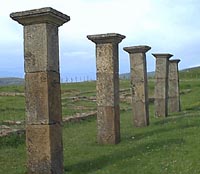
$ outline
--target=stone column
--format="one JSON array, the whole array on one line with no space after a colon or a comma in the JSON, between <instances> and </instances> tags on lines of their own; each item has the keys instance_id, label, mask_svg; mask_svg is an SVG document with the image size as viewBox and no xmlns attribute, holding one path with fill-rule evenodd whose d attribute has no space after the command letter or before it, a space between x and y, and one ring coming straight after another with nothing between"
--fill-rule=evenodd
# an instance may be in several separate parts
<instances>
[{"instance_id":1,"label":"stone column","mask_svg":"<svg viewBox=\"0 0 200 174\"><path fill-rule=\"evenodd\" d=\"M119 34L111 33L109 34L90 35L86 37L96 44L96 56L97 78L97 83L96 87L97 93L97 127L98 131L97 139L98 143L103 144L115 144L119 143L120 139L120 120L119 97L119 71L118 48L118 44L126 37Z\"/></svg>"},{"instance_id":2,"label":"stone column","mask_svg":"<svg viewBox=\"0 0 200 174\"><path fill-rule=\"evenodd\" d=\"M134 125L137 127L141 127L149 125L149 115L148 96L148 87L147 76L146 57L146 52L151 49L149 46L134 46L132 47L125 47L124 50L128 52L130 55L130 62L131 78L132 98L132 106Z\"/></svg>"},{"instance_id":3,"label":"stone column","mask_svg":"<svg viewBox=\"0 0 200 174\"><path fill-rule=\"evenodd\" d=\"M170 60L169 63L169 80L168 84L169 88L168 93L168 102L169 112L180 112L181 109L180 104L180 99L179 82L179 77L178 68L178 64L180 61L180 59L173 59L175 60Z\"/></svg>"},{"instance_id":4,"label":"stone column","mask_svg":"<svg viewBox=\"0 0 200 174\"><path fill-rule=\"evenodd\" d=\"M169 62L169 58L173 56L174 55L168 54L153 54L153 55L156 59L156 64L155 81L155 91L154 95L155 99L154 103L155 105L155 116L158 117L163 116L161 117L166 117L168 114L168 80Z\"/></svg>"},{"instance_id":5,"label":"stone column","mask_svg":"<svg viewBox=\"0 0 200 174\"><path fill-rule=\"evenodd\" d=\"M56 173L63 174L63 155L62 134L61 121L62 123L61 108L60 76L59 69L59 58L58 35L58 27L70 20L70 17L62 13L51 8L43 8L32 10L13 13L10 16L11 18L24 26L24 48L25 70L25 90L26 112L26 131L27 161L28 174L54 174Z\"/></svg>"}]
</instances>

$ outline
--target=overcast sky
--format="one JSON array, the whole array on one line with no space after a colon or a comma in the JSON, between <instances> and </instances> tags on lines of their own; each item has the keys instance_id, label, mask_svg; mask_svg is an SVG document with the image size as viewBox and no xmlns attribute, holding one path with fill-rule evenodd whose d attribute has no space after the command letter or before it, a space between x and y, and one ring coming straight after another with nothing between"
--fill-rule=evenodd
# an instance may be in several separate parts
<instances>
[{"instance_id":1,"label":"overcast sky","mask_svg":"<svg viewBox=\"0 0 200 174\"><path fill-rule=\"evenodd\" d=\"M1 2L0 11L0 73L0 77L12 76L19 77L24 77L23 38L23 27L9 17L9 13L45 7L52 7L70 16L71 20L59 28L60 52L60 65L62 78L83 78L87 76L94 77L96 69L95 58L95 46L93 42L89 41L86 37L87 35L109 33L117 33L127 36L119 45L120 73L130 72L129 63L129 54L123 51L123 47L141 45L149 45L152 49L147 54L148 71L154 71L155 65L155 60L151 53L169 53L175 55L172 57L182 59L178 67L181 69L200 65L200 1L198 0L109 0L16 0L7 0Z\"/></svg>"}]
</instances>

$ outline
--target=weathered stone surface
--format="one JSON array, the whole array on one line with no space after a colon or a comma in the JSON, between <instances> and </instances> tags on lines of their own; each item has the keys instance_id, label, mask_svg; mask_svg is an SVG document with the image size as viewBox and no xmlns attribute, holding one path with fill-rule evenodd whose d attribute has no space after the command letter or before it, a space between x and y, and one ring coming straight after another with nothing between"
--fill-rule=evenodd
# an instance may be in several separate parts
<instances>
[{"instance_id":1,"label":"weathered stone surface","mask_svg":"<svg viewBox=\"0 0 200 174\"><path fill-rule=\"evenodd\" d=\"M31 174L59 174L63 173L63 155L62 148L63 150L62 137L62 130L60 125L58 124L54 124L52 125L27 125L26 130L26 136L28 137L26 140L27 151L28 159L27 163L28 169L28 173Z\"/></svg>"},{"instance_id":2,"label":"weathered stone surface","mask_svg":"<svg viewBox=\"0 0 200 174\"><path fill-rule=\"evenodd\" d=\"M97 73L96 91L97 99L97 106L112 106L119 105L119 78L118 74L112 73Z\"/></svg>"},{"instance_id":3,"label":"weathered stone surface","mask_svg":"<svg viewBox=\"0 0 200 174\"><path fill-rule=\"evenodd\" d=\"M163 99L165 100L167 98L168 92L167 94L168 89L168 85L166 84L168 84L167 79L157 79L156 82L154 93L155 101L157 97L158 98Z\"/></svg>"},{"instance_id":4,"label":"weathered stone surface","mask_svg":"<svg viewBox=\"0 0 200 174\"><path fill-rule=\"evenodd\" d=\"M88 39L96 43L96 56L97 78L97 87L96 85L97 93L97 130L98 128L97 139L98 143L103 144L114 144L119 143L120 139L120 125L119 102L119 69L118 48L118 44L126 37L120 34L112 33L107 34L91 35L87 36Z\"/></svg>"},{"instance_id":5,"label":"weathered stone surface","mask_svg":"<svg viewBox=\"0 0 200 174\"><path fill-rule=\"evenodd\" d=\"M100 58L98 58L96 59L97 73L103 73L101 72L108 73L114 73L112 72L118 73L119 71L118 51L118 46L115 45L117 44L110 43L107 43L103 44L99 44L96 48L96 56Z\"/></svg>"},{"instance_id":6,"label":"weathered stone surface","mask_svg":"<svg viewBox=\"0 0 200 174\"><path fill-rule=\"evenodd\" d=\"M125 47L124 50L127 51L130 55L131 78L132 98L132 110L133 114L134 126L139 127L145 126L149 125L149 115L148 96L148 89L147 76L146 57L146 52L151 49L149 46L141 46Z\"/></svg>"},{"instance_id":7,"label":"weathered stone surface","mask_svg":"<svg viewBox=\"0 0 200 174\"><path fill-rule=\"evenodd\" d=\"M29 25L24 27L24 46L25 46L24 50L25 66L25 72L27 73L45 71L52 71L59 72L59 60L58 39L58 29L56 25L45 23L41 23L39 24Z\"/></svg>"},{"instance_id":8,"label":"weathered stone surface","mask_svg":"<svg viewBox=\"0 0 200 174\"><path fill-rule=\"evenodd\" d=\"M168 113L167 110L168 106L167 108L167 100L165 100L162 98L155 98L154 102L155 110L155 116L158 117L166 117Z\"/></svg>"},{"instance_id":9,"label":"weathered stone surface","mask_svg":"<svg viewBox=\"0 0 200 174\"><path fill-rule=\"evenodd\" d=\"M168 86L169 84L168 99L168 106L169 112L179 112L181 110L180 103L180 97L179 82L178 65L178 64L180 61L180 59L173 59L175 60L170 60L169 63L169 79Z\"/></svg>"},{"instance_id":10,"label":"weathered stone surface","mask_svg":"<svg viewBox=\"0 0 200 174\"><path fill-rule=\"evenodd\" d=\"M60 78L59 73L53 72L39 72L35 73L27 73L25 76L25 91L26 99L25 97L26 103L26 120L27 124L48 124L59 123L62 121L61 114L61 101L60 82Z\"/></svg>"},{"instance_id":11,"label":"weathered stone surface","mask_svg":"<svg viewBox=\"0 0 200 174\"><path fill-rule=\"evenodd\" d=\"M149 117L148 108L147 104L149 103L146 103L146 106L143 101L136 101L138 102L133 102L132 105L132 107L136 108L137 106L137 109L133 110L133 116L134 126L137 127L141 127L148 126L149 124ZM146 107L143 106L145 105Z\"/></svg>"},{"instance_id":12,"label":"weathered stone surface","mask_svg":"<svg viewBox=\"0 0 200 174\"><path fill-rule=\"evenodd\" d=\"M116 144L120 142L120 119L119 106L100 106L98 107L97 108L97 131L98 129L97 139L98 143L103 144Z\"/></svg>"},{"instance_id":13,"label":"weathered stone surface","mask_svg":"<svg viewBox=\"0 0 200 174\"><path fill-rule=\"evenodd\" d=\"M161 116L166 117L168 114L168 81L169 63L169 58L173 56L170 54L153 54L153 55L156 59L156 65L155 82L155 95L154 93L155 99L154 103L155 107L155 116L159 117Z\"/></svg>"},{"instance_id":14,"label":"weathered stone surface","mask_svg":"<svg viewBox=\"0 0 200 174\"><path fill-rule=\"evenodd\" d=\"M163 59L162 57L162 59L158 57L157 59L156 57L156 71L155 78L158 79L163 79L168 78L168 74L165 73L168 72L168 66L169 62L168 64L169 59L165 58L167 59Z\"/></svg>"}]
</instances>

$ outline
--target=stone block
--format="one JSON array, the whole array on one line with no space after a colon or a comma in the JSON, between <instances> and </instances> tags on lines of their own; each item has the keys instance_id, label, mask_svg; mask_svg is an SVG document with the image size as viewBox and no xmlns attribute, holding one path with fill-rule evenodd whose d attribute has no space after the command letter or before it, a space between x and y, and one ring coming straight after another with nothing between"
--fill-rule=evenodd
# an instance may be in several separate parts
<instances>
[{"instance_id":1,"label":"stone block","mask_svg":"<svg viewBox=\"0 0 200 174\"><path fill-rule=\"evenodd\" d=\"M142 64L135 63L133 64L131 63L135 60L132 60L130 65L131 67L131 81L133 81L135 83L142 82L146 83L147 76L146 72L147 74L146 70L146 66L145 66Z\"/></svg>"},{"instance_id":2,"label":"stone block","mask_svg":"<svg viewBox=\"0 0 200 174\"><path fill-rule=\"evenodd\" d=\"M148 101L144 102L146 101L140 100L136 100L138 101L133 101L132 104L133 119L133 123L135 127L141 127L148 126L149 124L149 116Z\"/></svg>"},{"instance_id":3,"label":"stone block","mask_svg":"<svg viewBox=\"0 0 200 174\"><path fill-rule=\"evenodd\" d=\"M175 96L176 97L169 97L168 100L168 106L169 112L180 112L180 102L179 98Z\"/></svg>"},{"instance_id":4,"label":"stone block","mask_svg":"<svg viewBox=\"0 0 200 174\"><path fill-rule=\"evenodd\" d=\"M177 81L175 80L169 80L168 86L169 86L168 92L168 96L172 97L177 96L178 96L179 87L177 86L179 86Z\"/></svg>"},{"instance_id":5,"label":"stone block","mask_svg":"<svg viewBox=\"0 0 200 174\"><path fill-rule=\"evenodd\" d=\"M112 106L119 105L119 79L118 74L110 73L97 73L97 82L96 86L97 96L97 106Z\"/></svg>"},{"instance_id":6,"label":"stone block","mask_svg":"<svg viewBox=\"0 0 200 174\"><path fill-rule=\"evenodd\" d=\"M155 106L155 116L158 117L166 117L168 114L167 99L165 98L155 98L154 104Z\"/></svg>"},{"instance_id":7,"label":"stone block","mask_svg":"<svg viewBox=\"0 0 200 174\"><path fill-rule=\"evenodd\" d=\"M113 107L112 106L98 107L97 108L97 128L98 132L97 139L98 143L103 144L116 144L120 142L120 114L119 107L118 105Z\"/></svg>"},{"instance_id":8,"label":"stone block","mask_svg":"<svg viewBox=\"0 0 200 174\"><path fill-rule=\"evenodd\" d=\"M59 123L62 121L61 112L61 103L60 80L59 73L53 72L39 72L35 73L27 73L25 76L25 87L26 113L27 121L26 119L27 124L48 124Z\"/></svg>"},{"instance_id":9,"label":"stone block","mask_svg":"<svg viewBox=\"0 0 200 174\"><path fill-rule=\"evenodd\" d=\"M118 46L111 43L106 43L108 44L101 44L97 45L96 52L96 59L97 73L109 73L118 72L119 70L118 52Z\"/></svg>"},{"instance_id":10,"label":"stone block","mask_svg":"<svg viewBox=\"0 0 200 174\"><path fill-rule=\"evenodd\" d=\"M55 124L53 125L27 125L26 130L26 142L28 159L27 163L28 169L28 174L62 174L63 172L63 155L62 150L63 146L62 141L62 129L60 125L59 124Z\"/></svg>"},{"instance_id":11,"label":"stone block","mask_svg":"<svg viewBox=\"0 0 200 174\"><path fill-rule=\"evenodd\" d=\"M167 79L156 79L155 94L155 98L167 98L168 92L168 84L167 86L168 82Z\"/></svg>"},{"instance_id":12,"label":"stone block","mask_svg":"<svg viewBox=\"0 0 200 174\"><path fill-rule=\"evenodd\" d=\"M142 101L145 105L148 100L148 97L147 86L146 86L142 83L136 83L136 85L135 83L133 87L132 85L132 97L134 102L141 101Z\"/></svg>"},{"instance_id":13,"label":"stone block","mask_svg":"<svg viewBox=\"0 0 200 174\"><path fill-rule=\"evenodd\" d=\"M156 69L155 78L157 79L164 78L168 78L168 67L169 69L168 64L168 59L161 59L157 58L156 61Z\"/></svg>"},{"instance_id":14,"label":"stone block","mask_svg":"<svg viewBox=\"0 0 200 174\"><path fill-rule=\"evenodd\" d=\"M52 24L41 23L41 24L28 25L24 27L24 50L25 68L25 72L28 73L35 72L48 71L52 71L59 72L59 61L58 40L58 27Z\"/></svg>"}]
</instances>

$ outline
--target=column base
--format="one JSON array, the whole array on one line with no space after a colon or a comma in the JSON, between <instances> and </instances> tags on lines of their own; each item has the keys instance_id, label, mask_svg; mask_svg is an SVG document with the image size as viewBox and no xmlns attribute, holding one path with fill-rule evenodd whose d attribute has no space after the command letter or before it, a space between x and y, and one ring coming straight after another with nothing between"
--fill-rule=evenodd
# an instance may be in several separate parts
<instances>
[{"instance_id":1,"label":"column base","mask_svg":"<svg viewBox=\"0 0 200 174\"><path fill-rule=\"evenodd\" d=\"M63 168L63 155L62 134L62 130L60 125L59 124L55 124L53 125L27 125L26 130L26 142L28 159L27 160L28 174L63 174L64 169Z\"/></svg>"}]
</instances>

